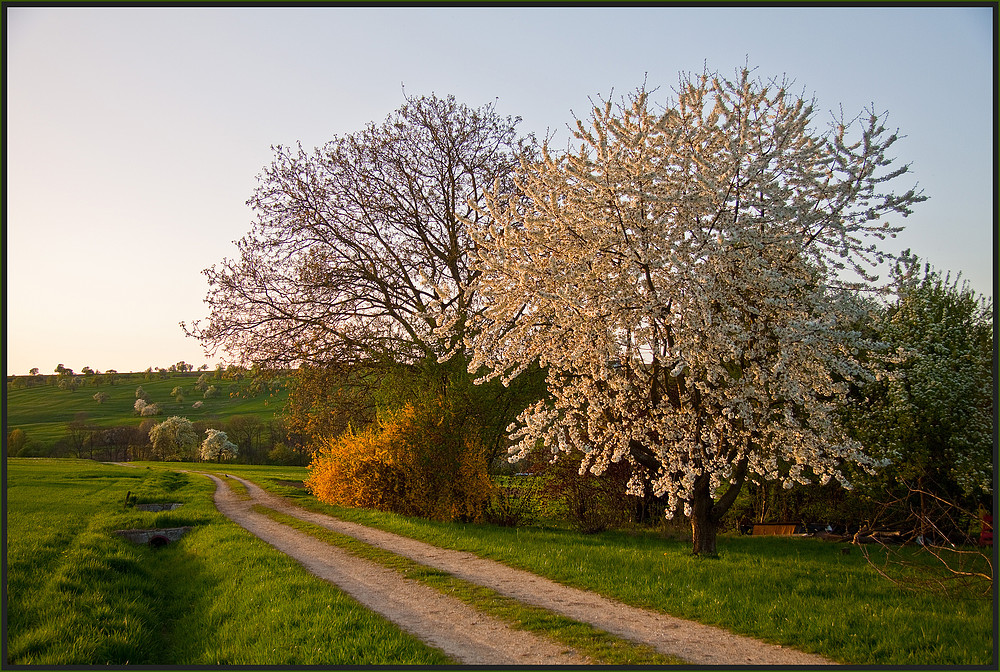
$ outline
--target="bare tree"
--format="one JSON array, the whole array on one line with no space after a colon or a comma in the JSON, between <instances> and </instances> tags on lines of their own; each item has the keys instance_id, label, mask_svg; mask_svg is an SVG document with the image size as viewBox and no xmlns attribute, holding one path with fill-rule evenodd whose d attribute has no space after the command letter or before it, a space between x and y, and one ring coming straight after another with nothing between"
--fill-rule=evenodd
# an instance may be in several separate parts
<instances>
[{"instance_id":1,"label":"bare tree","mask_svg":"<svg viewBox=\"0 0 1000 672\"><path fill-rule=\"evenodd\" d=\"M275 159L259 176L259 186L248 203L258 215L254 229L238 243L239 259L228 259L204 271L211 288L206 301L212 309L207 324L182 325L186 333L199 339L213 354L220 348L238 362L274 368L305 363L315 365L412 361L435 358L460 340L472 300L467 290L472 274L466 259L472 244L464 222L481 217L470 204L481 204L484 189L508 178L522 149L514 129L519 120L498 115L492 105L472 109L449 98L411 97L380 125L371 124L358 133L337 138L310 153L301 148L274 147ZM443 343L434 333L442 311L460 325L452 339ZM440 300L439 312L428 310Z\"/></svg>"},{"instance_id":2,"label":"bare tree","mask_svg":"<svg viewBox=\"0 0 1000 672\"><path fill-rule=\"evenodd\" d=\"M88 414L84 412L78 412L67 426L68 431L67 436L70 446L77 457L82 458L83 454L85 448L89 449L89 456L93 459L93 436L96 430L95 426L91 422Z\"/></svg>"},{"instance_id":3,"label":"bare tree","mask_svg":"<svg viewBox=\"0 0 1000 672\"><path fill-rule=\"evenodd\" d=\"M239 454L246 457L248 463L257 463L261 461L260 457L263 432L265 425L258 415L233 415L228 420L225 426L225 433L231 441L237 445Z\"/></svg>"},{"instance_id":4,"label":"bare tree","mask_svg":"<svg viewBox=\"0 0 1000 672\"><path fill-rule=\"evenodd\" d=\"M992 533L992 518L987 523L981 515L968 510L955 501L918 486L905 483L905 492L885 501L875 517L854 535L853 541L859 544L866 559L880 575L907 590L940 592L948 595L977 594L986 597L993 596L994 570L991 546L979 547L980 525L989 525ZM873 552L872 547L879 548L880 552Z\"/></svg>"},{"instance_id":5,"label":"bare tree","mask_svg":"<svg viewBox=\"0 0 1000 672\"><path fill-rule=\"evenodd\" d=\"M111 460L129 460L128 448L135 442L138 431L138 427L126 426L115 426L102 431L102 444L108 448Z\"/></svg>"}]
</instances>

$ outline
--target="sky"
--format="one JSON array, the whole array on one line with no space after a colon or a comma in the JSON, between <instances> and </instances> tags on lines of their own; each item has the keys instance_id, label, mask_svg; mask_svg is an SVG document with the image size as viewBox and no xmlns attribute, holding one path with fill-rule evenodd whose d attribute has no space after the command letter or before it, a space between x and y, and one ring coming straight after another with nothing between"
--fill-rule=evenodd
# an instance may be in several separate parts
<instances>
[{"instance_id":1,"label":"sky","mask_svg":"<svg viewBox=\"0 0 1000 672\"><path fill-rule=\"evenodd\" d=\"M7 375L57 368L135 371L181 362L214 367L222 357L207 354L178 325L207 317L205 268L237 254L234 242L249 232L254 216L246 204L276 145L315 147L384 119L410 95L451 95L474 108L492 102L501 114L521 117L520 133L555 134L555 146L565 146L574 115L586 119L593 99L624 96L646 82L665 103L680 73L711 69L729 75L747 62L763 78L784 76L796 82L792 90L815 100L821 125L842 109L848 119L869 107L889 113L887 125L906 136L895 145L897 160L913 170L895 186L900 193L915 184L930 198L903 221L907 230L884 246L891 251L910 250L940 270L962 275L978 293L993 296L995 243L994 7L769 7L739 6L579 7L51 7L6 5L4 68L4 354Z\"/></svg>"}]
</instances>

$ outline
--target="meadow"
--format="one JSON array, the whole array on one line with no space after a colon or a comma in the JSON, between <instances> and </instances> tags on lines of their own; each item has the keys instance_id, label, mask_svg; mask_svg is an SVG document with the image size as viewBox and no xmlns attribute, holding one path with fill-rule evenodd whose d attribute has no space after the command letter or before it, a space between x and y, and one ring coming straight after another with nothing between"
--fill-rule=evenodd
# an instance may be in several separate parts
<instances>
[{"instance_id":1,"label":"meadow","mask_svg":"<svg viewBox=\"0 0 1000 672\"><path fill-rule=\"evenodd\" d=\"M122 425L137 426L144 420L134 410L136 388L141 386L149 397L149 403L158 404L162 412L152 418L158 422L175 415L185 417L194 422L201 420L224 420L234 415L256 415L266 424L279 415L287 398L287 388L281 387L275 391L251 395L247 393L247 381L217 380L212 378L214 372L208 372L209 382L219 390L219 396L208 398L194 388L201 373L168 373L164 378L154 374L148 381L143 374L121 374L121 379L115 385L82 386L74 390L65 390L53 385L40 385L7 391L7 432L19 427L38 449L50 447L66 435L68 425L80 413L86 413L88 423L102 429ZM170 392L179 385L184 391L184 401L178 402ZM107 393L108 399L100 404L92 397L99 392ZM200 400L201 408L192 407Z\"/></svg>"},{"instance_id":2,"label":"meadow","mask_svg":"<svg viewBox=\"0 0 1000 672\"><path fill-rule=\"evenodd\" d=\"M7 664L50 666L79 665L321 665L448 664L446 657L364 608L337 589L305 572L298 564L225 519L212 505L213 484L207 478L163 469L131 468L70 459L11 459L7 460ZM113 530L192 526L181 539L162 548L135 545L113 534ZM183 502L175 511L143 512L123 505L129 491L140 502Z\"/></svg>"},{"instance_id":3,"label":"meadow","mask_svg":"<svg viewBox=\"0 0 1000 672\"><path fill-rule=\"evenodd\" d=\"M442 655L402 632L219 515L211 502L212 484L207 478L175 471L179 466L145 462L126 467L69 459L11 459L7 460L8 608L8 663L56 665L89 664L242 665L445 664ZM993 606L988 599L952 599L902 590L878 577L857 550L844 554L845 545L801 538L722 536L718 558L692 557L687 540L642 529L585 534L554 525L514 528L428 521L379 512L332 507L318 502L300 486L308 471L300 467L196 463L182 467L242 476L307 508L459 550L465 550L636 605L648 607L856 665L989 665L993 652ZM576 625L523 610L437 574L398 564L400 558L353 543L353 551L397 568L449 592L464 594L488 610L505 610L558 638L594 639L593 633L574 632ZM191 526L191 532L160 550L134 545L112 534L116 529ZM611 664L661 661L613 642L599 643ZM142 502L183 502L175 511L143 512L123 505L128 491ZM324 531L303 526L303 530L321 537Z\"/></svg>"},{"instance_id":4,"label":"meadow","mask_svg":"<svg viewBox=\"0 0 1000 672\"><path fill-rule=\"evenodd\" d=\"M995 654L994 603L987 598L964 595L945 596L902 589L881 578L856 547L812 538L721 535L718 559L691 556L689 539L682 535L665 535L661 529L641 529L585 534L557 525L512 528L487 525L437 522L376 511L329 506L318 501L298 485L308 475L306 468L241 465L224 465L217 472L241 476L308 509L419 539L443 547L472 552L577 587L591 590L633 605L651 608L768 641L831 657L842 663L862 665L989 665Z\"/></svg>"}]
</instances>

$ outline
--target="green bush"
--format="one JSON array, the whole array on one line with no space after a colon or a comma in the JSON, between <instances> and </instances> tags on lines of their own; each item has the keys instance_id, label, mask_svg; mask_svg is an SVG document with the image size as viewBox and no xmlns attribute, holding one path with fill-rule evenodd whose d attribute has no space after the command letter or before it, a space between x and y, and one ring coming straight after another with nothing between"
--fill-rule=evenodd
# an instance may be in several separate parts
<instances>
[{"instance_id":1,"label":"green bush","mask_svg":"<svg viewBox=\"0 0 1000 672\"><path fill-rule=\"evenodd\" d=\"M494 478L494 487L489 501L484 512L484 521L491 524L509 527L516 527L534 524L543 514L544 504L542 500L544 481L543 477L537 474L518 474L513 476L499 476Z\"/></svg>"}]
</instances>

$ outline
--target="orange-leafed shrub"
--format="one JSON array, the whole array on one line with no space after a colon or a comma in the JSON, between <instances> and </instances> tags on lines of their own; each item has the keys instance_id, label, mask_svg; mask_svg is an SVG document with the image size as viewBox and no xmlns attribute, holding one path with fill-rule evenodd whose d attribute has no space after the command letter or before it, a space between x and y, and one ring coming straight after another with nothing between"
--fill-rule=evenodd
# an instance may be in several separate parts
<instances>
[{"instance_id":1,"label":"orange-leafed shrub","mask_svg":"<svg viewBox=\"0 0 1000 672\"><path fill-rule=\"evenodd\" d=\"M336 438L324 441L313 457L306 486L319 500L336 505L369 508L441 520L478 520L489 497L492 486L487 473L487 456L478 432L459 421L454 412L439 399L423 406L407 405L397 411L383 412L371 426L361 431L348 430Z\"/></svg>"}]
</instances>

